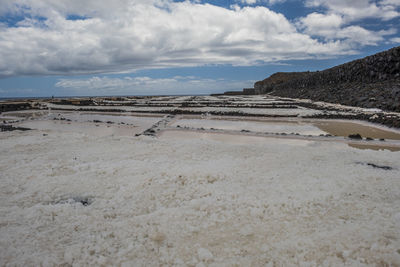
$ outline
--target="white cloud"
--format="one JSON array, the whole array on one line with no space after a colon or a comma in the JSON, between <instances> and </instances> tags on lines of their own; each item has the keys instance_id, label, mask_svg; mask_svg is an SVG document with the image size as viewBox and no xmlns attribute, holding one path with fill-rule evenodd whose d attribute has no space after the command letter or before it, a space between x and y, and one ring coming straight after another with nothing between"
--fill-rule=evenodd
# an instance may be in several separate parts
<instances>
[{"instance_id":1,"label":"white cloud","mask_svg":"<svg viewBox=\"0 0 400 267\"><path fill-rule=\"evenodd\" d=\"M239 2L243 4L252 5L259 3L268 3L270 5L274 5L274 4L286 2L286 0L237 0L237 2Z\"/></svg>"},{"instance_id":2,"label":"white cloud","mask_svg":"<svg viewBox=\"0 0 400 267\"><path fill-rule=\"evenodd\" d=\"M251 5L256 3L260 1L254 0L240 0L241 3Z\"/></svg>"},{"instance_id":3,"label":"white cloud","mask_svg":"<svg viewBox=\"0 0 400 267\"><path fill-rule=\"evenodd\" d=\"M353 53L346 44L335 40L324 42L317 41L305 33L298 32L295 26L282 15L260 6L229 9L207 4L198 4L194 2L173 2L166 0L119 0L115 1L97 0L87 0L83 5L81 0L2 0L3 7L0 12L7 12L15 15L29 13L24 21L19 22L18 27L0 27L0 76L47 74L78 74L120 72L128 72L145 68L153 68L195 66L213 64L251 65L288 59L303 59L312 57ZM82 16L86 20L67 20L66 17L72 14Z\"/></svg>"},{"instance_id":4,"label":"white cloud","mask_svg":"<svg viewBox=\"0 0 400 267\"><path fill-rule=\"evenodd\" d=\"M381 5L387 5L400 6L400 0L383 0L382 2L381 0Z\"/></svg>"},{"instance_id":5,"label":"white cloud","mask_svg":"<svg viewBox=\"0 0 400 267\"><path fill-rule=\"evenodd\" d=\"M319 36L324 38L327 40L342 40L342 42L347 44L351 47L355 47L358 45L376 45L380 42L383 41L385 36L391 35L396 33L395 29L376 31L369 30L357 25L353 25L347 26L343 17L344 16L332 13L328 14L312 13L304 17L299 19L296 25L306 33L312 36Z\"/></svg>"},{"instance_id":6,"label":"white cloud","mask_svg":"<svg viewBox=\"0 0 400 267\"><path fill-rule=\"evenodd\" d=\"M299 19L298 26L307 33L313 35L332 37L335 33L343 24L343 20L342 16L335 14L330 14L312 13L304 17Z\"/></svg>"},{"instance_id":7,"label":"white cloud","mask_svg":"<svg viewBox=\"0 0 400 267\"><path fill-rule=\"evenodd\" d=\"M397 10L400 0L385 0L381 1L359 0L348 1L344 0L306 0L306 6L311 7L322 7L326 8L325 13L319 13L315 12L301 18L297 19L296 25L300 30L309 35L321 37L326 41L337 40L341 40L342 43L354 48L367 45L377 45L385 40L387 36L393 35L398 31L394 28L376 31L369 30L356 23L359 21L369 18L386 21L400 16L400 14Z\"/></svg>"},{"instance_id":8,"label":"white cloud","mask_svg":"<svg viewBox=\"0 0 400 267\"><path fill-rule=\"evenodd\" d=\"M325 7L328 11L328 13L333 13L342 16L347 23L367 18L379 18L385 20L389 20L400 16L400 14L397 10L397 7L400 5L398 0L370 1L372 0L354 0L350 1L346 0L306 0L306 6L311 7Z\"/></svg>"},{"instance_id":9,"label":"white cloud","mask_svg":"<svg viewBox=\"0 0 400 267\"><path fill-rule=\"evenodd\" d=\"M399 44L400 42L400 37L396 37L389 40L393 43Z\"/></svg>"},{"instance_id":10,"label":"white cloud","mask_svg":"<svg viewBox=\"0 0 400 267\"><path fill-rule=\"evenodd\" d=\"M56 83L55 87L71 90L71 94L79 94L82 92L91 92L105 95L114 94L132 95L145 94L149 95L153 94L186 94L195 92L199 94L206 94L231 90L239 90L242 88L251 86L254 81L241 81L218 79L208 79L189 76L186 77L178 76L171 78L162 78L156 79L148 77L137 77L133 78L129 77L117 78L111 78L106 76L102 77L95 76L87 79L61 79Z\"/></svg>"}]
</instances>

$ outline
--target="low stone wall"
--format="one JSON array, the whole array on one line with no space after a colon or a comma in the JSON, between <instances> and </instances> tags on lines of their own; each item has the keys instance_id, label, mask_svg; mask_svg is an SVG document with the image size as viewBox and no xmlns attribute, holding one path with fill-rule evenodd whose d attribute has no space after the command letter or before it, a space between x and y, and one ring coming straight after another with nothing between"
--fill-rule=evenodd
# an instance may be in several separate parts
<instances>
[{"instance_id":1,"label":"low stone wall","mask_svg":"<svg viewBox=\"0 0 400 267\"><path fill-rule=\"evenodd\" d=\"M4 102L6 103L0 103L0 113L3 112L14 111L30 109L31 108L31 104L27 102L18 102L10 103Z\"/></svg>"}]
</instances>

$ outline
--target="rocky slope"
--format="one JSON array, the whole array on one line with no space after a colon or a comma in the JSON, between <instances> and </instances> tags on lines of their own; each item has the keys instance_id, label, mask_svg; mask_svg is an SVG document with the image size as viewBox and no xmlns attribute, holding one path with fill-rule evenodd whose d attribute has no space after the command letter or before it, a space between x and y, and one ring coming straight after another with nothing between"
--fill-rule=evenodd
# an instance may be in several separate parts
<instances>
[{"instance_id":1,"label":"rocky slope","mask_svg":"<svg viewBox=\"0 0 400 267\"><path fill-rule=\"evenodd\" d=\"M388 111L393 111L400 112L400 46L383 52L328 69L323 71L309 72L277 73L262 81L256 82L254 86L256 94L262 94L269 93L275 95L286 97L301 98L308 98L313 100L322 101L369 108L379 108Z\"/></svg>"}]
</instances>

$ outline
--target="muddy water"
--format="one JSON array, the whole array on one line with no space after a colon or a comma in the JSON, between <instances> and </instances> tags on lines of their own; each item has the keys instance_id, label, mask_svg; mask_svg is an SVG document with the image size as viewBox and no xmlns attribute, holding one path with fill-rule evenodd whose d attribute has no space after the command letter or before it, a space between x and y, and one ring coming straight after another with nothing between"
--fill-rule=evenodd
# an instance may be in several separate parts
<instances>
[{"instance_id":1,"label":"muddy water","mask_svg":"<svg viewBox=\"0 0 400 267\"><path fill-rule=\"evenodd\" d=\"M316 121L311 123L323 131L327 132L332 135L348 137L351 134L356 134L356 133L360 134L364 138L368 137L376 139L380 139L381 138L385 139L400 140L400 132L397 132L388 130L355 122L339 121Z\"/></svg>"}]
</instances>

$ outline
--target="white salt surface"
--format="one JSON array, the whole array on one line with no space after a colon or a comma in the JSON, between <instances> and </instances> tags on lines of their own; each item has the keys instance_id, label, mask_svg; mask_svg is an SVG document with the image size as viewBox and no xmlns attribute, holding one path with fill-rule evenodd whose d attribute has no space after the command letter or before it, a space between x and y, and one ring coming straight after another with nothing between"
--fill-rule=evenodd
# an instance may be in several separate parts
<instances>
[{"instance_id":1,"label":"white salt surface","mask_svg":"<svg viewBox=\"0 0 400 267\"><path fill-rule=\"evenodd\" d=\"M333 142L281 143L272 138L258 144L236 144L204 139L170 139L143 137L136 138L106 136L100 137L77 133L53 132L44 137L42 131L0 132L0 266L102 265L131 266L317 266L400 266L400 152L358 150ZM365 163L390 166L393 170L375 168ZM84 206L80 201L87 198L90 205Z\"/></svg>"},{"instance_id":2,"label":"white salt surface","mask_svg":"<svg viewBox=\"0 0 400 267\"><path fill-rule=\"evenodd\" d=\"M24 127L38 130L49 131L58 131L76 133L82 133L93 136L107 136L111 135L122 136L132 136L141 133L152 126L152 125L157 122L162 118L152 117L120 116L89 113L62 112L60 113L49 113L42 116L42 117L35 120L26 120L18 124L19 127ZM71 121L61 120L53 120L55 118L59 119L61 118L68 119Z\"/></svg>"},{"instance_id":3,"label":"white salt surface","mask_svg":"<svg viewBox=\"0 0 400 267\"><path fill-rule=\"evenodd\" d=\"M210 129L210 128L226 130L248 130L256 132L284 133L290 134L291 133L297 133L305 135L314 135L327 134L327 132L320 130L318 127L314 126L309 122L305 123L293 121L294 122L286 121L288 122L266 121L265 122L259 121L239 121L219 120L197 119L180 119L171 125L176 127L176 126L197 128L201 128Z\"/></svg>"},{"instance_id":4,"label":"white salt surface","mask_svg":"<svg viewBox=\"0 0 400 267\"><path fill-rule=\"evenodd\" d=\"M57 115L59 114L66 119L70 119L74 121L83 122L88 122L96 120L98 121L105 122L122 123L136 125L144 125L149 127L161 119L158 117L153 117L145 116L147 117L142 117L131 115L127 115L125 116L117 113L112 115L94 113L88 112L89 113L84 112L80 113L72 112L62 112L60 113L56 112L49 115L50 119L56 117L54 118L61 117Z\"/></svg>"},{"instance_id":5,"label":"white salt surface","mask_svg":"<svg viewBox=\"0 0 400 267\"><path fill-rule=\"evenodd\" d=\"M38 130L42 130L47 132L52 131L50 132L57 131L75 133L81 133L93 136L107 136L111 135L124 136L132 136L142 132L151 126L146 127L140 126L116 125L110 125L103 123L82 123L76 122L54 121L44 120L42 121L28 121L18 124L18 126Z\"/></svg>"},{"instance_id":6,"label":"white salt surface","mask_svg":"<svg viewBox=\"0 0 400 267\"><path fill-rule=\"evenodd\" d=\"M49 103L44 103L45 106L51 109L56 110L77 110L75 111L84 110L92 110L94 111L99 110L103 111L104 110L122 110L127 112L144 111L148 112L153 111L155 112L163 110L173 110L177 108L175 107L152 107L144 106L146 107L118 106L84 106L64 105L60 105Z\"/></svg>"},{"instance_id":7,"label":"white salt surface","mask_svg":"<svg viewBox=\"0 0 400 267\"><path fill-rule=\"evenodd\" d=\"M315 110L298 107L297 109L277 108L276 109L272 108L265 108L267 109L259 108L246 108L224 107L207 107L195 108L189 107L191 108L180 108L184 110L189 110L206 113L207 112L219 111L220 112L237 112L247 114L258 114L267 115L294 116L292 115L301 116L308 116L318 114L322 112Z\"/></svg>"}]
</instances>

